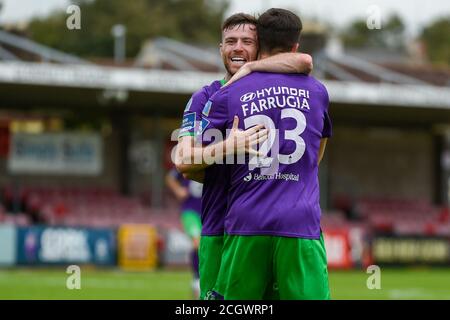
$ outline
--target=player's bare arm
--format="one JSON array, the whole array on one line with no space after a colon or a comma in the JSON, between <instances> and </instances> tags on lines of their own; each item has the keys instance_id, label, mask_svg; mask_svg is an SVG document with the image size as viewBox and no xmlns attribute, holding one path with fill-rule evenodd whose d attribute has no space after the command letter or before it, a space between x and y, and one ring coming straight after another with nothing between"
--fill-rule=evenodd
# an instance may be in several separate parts
<instances>
[{"instance_id":1,"label":"player's bare arm","mask_svg":"<svg viewBox=\"0 0 450 320\"><path fill-rule=\"evenodd\" d=\"M188 172L184 174L183 175L184 178L195 181L201 183L203 183L204 182L205 172L204 170L200 170L202 171Z\"/></svg>"},{"instance_id":2,"label":"player's bare arm","mask_svg":"<svg viewBox=\"0 0 450 320\"><path fill-rule=\"evenodd\" d=\"M313 66L313 60L310 55L302 53L282 53L262 59L248 62L239 69L225 85L228 85L253 72L263 72L286 73L301 73L308 74L312 72Z\"/></svg>"},{"instance_id":3,"label":"player's bare arm","mask_svg":"<svg viewBox=\"0 0 450 320\"><path fill-rule=\"evenodd\" d=\"M173 193L177 199L180 202L184 200L188 197L188 193L187 189L180 184L172 175L168 174L166 176L166 184Z\"/></svg>"},{"instance_id":4,"label":"player's bare arm","mask_svg":"<svg viewBox=\"0 0 450 320\"><path fill-rule=\"evenodd\" d=\"M177 149L175 162L177 170L184 174L203 170L216 162L210 160L233 155L247 154L260 156L259 152L253 148L266 140L268 136L268 130L261 125L254 126L246 130L241 130L238 128L239 118L235 116L229 136L225 140L206 146L193 146L193 140L185 139L181 138Z\"/></svg>"}]
</instances>

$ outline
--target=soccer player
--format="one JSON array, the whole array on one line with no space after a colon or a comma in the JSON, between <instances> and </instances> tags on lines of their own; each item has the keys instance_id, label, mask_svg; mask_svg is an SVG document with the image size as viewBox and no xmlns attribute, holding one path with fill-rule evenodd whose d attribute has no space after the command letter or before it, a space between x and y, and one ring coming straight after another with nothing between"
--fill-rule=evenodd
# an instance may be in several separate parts
<instances>
[{"instance_id":1,"label":"soccer player","mask_svg":"<svg viewBox=\"0 0 450 320\"><path fill-rule=\"evenodd\" d=\"M197 131L202 128L202 112L210 97L222 87L244 64L247 71L302 72L309 73L312 68L312 60L309 55L297 53L282 54L249 64L245 64L256 59L258 47L256 26L257 22L253 16L241 13L233 15L226 19L222 26L222 42L220 46L220 53L227 72L224 78L220 81L216 81L193 94L184 111L182 126L179 134L178 157L182 158L190 154L196 140L195 136ZM204 182L202 201L202 232L199 250L199 258L201 298L205 298L207 294L215 285L220 266L224 229L224 216L227 208L228 176L225 166L212 165L204 171L190 170L192 163L177 161L177 168L191 179L195 179Z\"/></svg>"},{"instance_id":2,"label":"soccer player","mask_svg":"<svg viewBox=\"0 0 450 320\"><path fill-rule=\"evenodd\" d=\"M198 182L185 179L176 169L172 169L166 176L166 184L181 204L181 219L184 231L188 235L192 242L191 260L193 275L192 289L194 298L198 299L200 295L199 272L199 268L198 249L201 231L201 218L200 220L201 208L202 184Z\"/></svg>"},{"instance_id":3,"label":"soccer player","mask_svg":"<svg viewBox=\"0 0 450 320\"><path fill-rule=\"evenodd\" d=\"M229 165L230 184L228 191L228 204L225 222L225 233L221 267L215 289L227 299L262 299L267 289L275 281L278 285L280 299L330 299L325 247L320 226L320 215L318 175L318 165L323 155L327 139L331 134L331 123L328 113L329 98L325 86L311 76L296 74L265 73L255 72L217 92L210 100L204 110L203 115L208 128L218 129L225 135L227 129L232 129L227 139L201 149L202 155L214 155L224 150L226 155L239 153L243 150L250 154L247 163ZM257 24L261 58L266 58L280 52L297 52L302 25L300 18L288 10L270 9L260 16ZM230 139L248 137L244 132L249 132L249 139L243 144L230 143ZM253 149L252 145L264 141L258 152ZM206 160L196 165L197 169L208 166Z\"/></svg>"}]
</instances>

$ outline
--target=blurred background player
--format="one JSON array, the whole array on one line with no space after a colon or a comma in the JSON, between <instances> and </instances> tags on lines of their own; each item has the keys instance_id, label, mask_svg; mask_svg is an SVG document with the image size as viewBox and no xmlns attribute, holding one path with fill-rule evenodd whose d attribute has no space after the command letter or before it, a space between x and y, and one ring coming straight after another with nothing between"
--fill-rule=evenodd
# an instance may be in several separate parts
<instances>
[{"instance_id":1,"label":"blurred background player","mask_svg":"<svg viewBox=\"0 0 450 320\"><path fill-rule=\"evenodd\" d=\"M200 217L201 211L201 200L203 185L198 182L186 179L175 169L171 169L166 176L166 184L181 204L181 220L183 227L185 233L189 236L192 241L191 264L192 264L193 278L192 287L194 298L198 299L200 295L199 270L199 265L198 250L201 231L201 221Z\"/></svg>"}]
</instances>

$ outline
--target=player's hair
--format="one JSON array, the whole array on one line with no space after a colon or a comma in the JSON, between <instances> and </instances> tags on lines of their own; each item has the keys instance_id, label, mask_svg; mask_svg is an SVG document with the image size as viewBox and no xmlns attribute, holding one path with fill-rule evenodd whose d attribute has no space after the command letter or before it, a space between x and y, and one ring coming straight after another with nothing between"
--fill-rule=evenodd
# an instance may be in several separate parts
<instances>
[{"instance_id":1,"label":"player's hair","mask_svg":"<svg viewBox=\"0 0 450 320\"><path fill-rule=\"evenodd\" d=\"M302 28L302 23L299 17L291 11L278 8L271 8L262 14L258 19L257 29L260 51L265 53L286 52L290 51L295 44L299 42L300 35Z\"/></svg>"},{"instance_id":2,"label":"player's hair","mask_svg":"<svg viewBox=\"0 0 450 320\"><path fill-rule=\"evenodd\" d=\"M248 24L254 25L256 27L258 22L255 16L240 12L242 13L237 13L232 15L225 20L222 25L222 29L220 30L224 31L228 29L243 25Z\"/></svg>"}]
</instances>

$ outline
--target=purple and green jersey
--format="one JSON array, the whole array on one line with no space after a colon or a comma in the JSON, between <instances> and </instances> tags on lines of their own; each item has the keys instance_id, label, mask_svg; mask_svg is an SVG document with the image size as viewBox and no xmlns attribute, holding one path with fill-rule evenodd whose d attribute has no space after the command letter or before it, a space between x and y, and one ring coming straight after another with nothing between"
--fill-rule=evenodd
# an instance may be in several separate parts
<instances>
[{"instance_id":1,"label":"purple and green jersey","mask_svg":"<svg viewBox=\"0 0 450 320\"><path fill-rule=\"evenodd\" d=\"M184 110L182 122L178 138L186 136L196 136L197 133L202 122L202 111L205 105L208 101L210 97L220 89L222 85L222 81L214 81L209 85L204 87L193 94L187 104Z\"/></svg>"},{"instance_id":2,"label":"purple and green jersey","mask_svg":"<svg viewBox=\"0 0 450 320\"><path fill-rule=\"evenodd\" d=\"M259 148L266 155L259 158L246 156L240 163L223 166L228 167L230 179L228 194L228 206L225 221L225 233L233 235L268 235L316 239L320 239L320 222L321 210L319 202L318 157L321 138L331 137L331 123L328 113L329 97L326 89L322 83L310 76L298 74L280 74L255 72L219 91L213 96L205 107L202 115L207 124L206 129L219 129L224 136L232 126L234 115L239 116L239 128L244 130L259 124L270 130L269 138Z\"/></svg>"},{"instance_id":3,"label":"purple and green jersey","mask_svg":"<svg viewBox=\"0 0 450 320\"><path fill-rule=\"evenodd\" d=\"M207 236L215 236L224 234L224 218L227 206L227 192L229 180L225 166L216 165L212 165L205 170L205 174L203 188L201 217L202 223L202 235ZM218 91L224 83L223 81L213 81L210 85L205 87L193 94L184 111L182 125L180 131L179 137L190 136L196 137L202 127L202 120L205 127L206 125L202 116L202 111L212 95Z\"/></svg>"},{"instance_id":4,"label":"purple and green jersey","mask_svg":"<svg viewBox=\"0 0 450 320\"><path fill-rule=\"evenodd\" d=\"M183 202L181 205L181 212L190 211L194 211L200 214L201 210L202 184L195 181L192 181L184 178L182 174L175 169L171 169L170 174L177 180L178 180L183 187L187 188L189 194L187 198Z\"/></svg>"}]
</instances>

